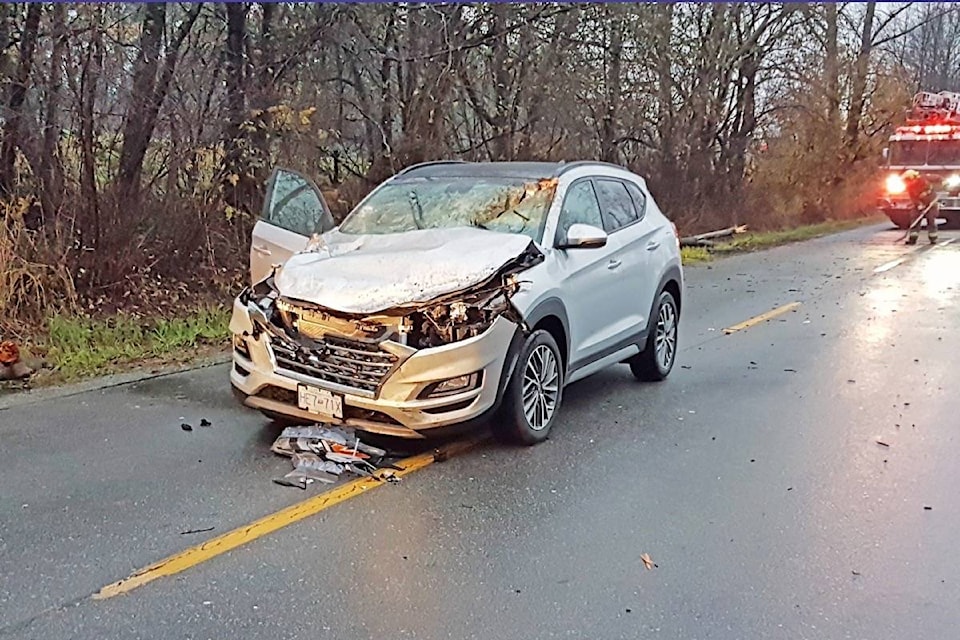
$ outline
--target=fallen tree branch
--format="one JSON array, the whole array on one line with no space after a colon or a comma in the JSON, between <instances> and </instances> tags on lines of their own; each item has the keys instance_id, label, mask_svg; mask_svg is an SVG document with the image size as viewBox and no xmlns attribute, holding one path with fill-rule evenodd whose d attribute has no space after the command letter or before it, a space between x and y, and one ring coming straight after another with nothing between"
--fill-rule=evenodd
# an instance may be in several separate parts
<instances>
[{"instance_id":1,"label":"fallen tree branch","mask_svg":"<svg viewBox=\"0 0 960 640\"><path fill-rule=\"evenodd\" d=\"M740 225L723 229L686 237L682 237L680 240L681 247L686 246L694 247L698 246L707 247L714 245L711 241L720 238L725 238L746 232L747 228L746 225Z\"/></svg>"}]
</instances>

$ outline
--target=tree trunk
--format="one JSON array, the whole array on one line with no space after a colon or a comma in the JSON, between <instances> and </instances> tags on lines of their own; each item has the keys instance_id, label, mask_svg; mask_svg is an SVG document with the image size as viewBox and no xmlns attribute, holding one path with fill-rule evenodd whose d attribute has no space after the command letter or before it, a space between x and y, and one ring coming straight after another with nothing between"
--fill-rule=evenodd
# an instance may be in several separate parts
<instances>
[{"instance_id":1,"label":"tree trunk","mask_svg":"<svg viewBox=\"0 0 960 640\"><path fill-rule=\"evenodd\" d=\"M100 26L102 15L99 7L97 25L91 36L91 42L87 45L85 59L81 74L80 83L81 155L81 193L86 212L86 219L92 228L92 237L85 238L81 237L81 243L89 239L88 245L93 249L99 245L102 234L98 193L96 184L95 127L94 113L95 103L103 60L103 55Z\"/></svg>"},{"instance_id":2,"label":"tree trunk","mask_svg":"<svg viewBox=\"0 0 960 640\"><path fill-rule=\"evenodd\" d=\"M851 87L851 97L846 129L845 139L848 152L852 158L856 159L857 151L856 146L858 142L860 130L860 123L866 101L866 89L873 38L873 25L876 7L876 2L868 2L866 6L860 45L855 65Z\"/></svg>"},{"instance_id":3,"label":"tree trunk","mask_svg":"<svg viewBox=\"0 0 960 640\"><path fill-rule=\"evenodd\" d=\"M20 125L22 108L25 100L38 36L38 31L43 5L38 3L32 3L28 5L25 23L20 40L19 59L13 80L11 84L6 107L6 115L0 143L0 197L8 197L12 194L16 180L16 171L15 166L16 150L20 142Z\"/></svg>"},{"instance_id":4,"label":"tree trunk","mask_svg":"<svg viewBox=\"0 0 960 640\"><path fill-rule=\"evenodd\" d=\"M118 178L117 182L122 201L138 193L143 161L152 135L153 121L144 115L151 110L159 66L161 45L165 28L166 7L165 3L152 3L145 5L138 55L134 65L132 89L123 127L123 139L120 156Z\"/></svg>"},{"instance_id":5,"label":"tree trunk","mask_svg":"<svg viewBox=\"0 0 960 640\"><path fill-rule=\"evenodd\" d=\"M54 41L51 57L43 125L43 143L39 173L43 182L41 190L41 203L44 222L50 221L56 216L62 203L63 187L64 182L63 169L59 152L60 124L59 120L63 61L68 38L65 21L65 6L61 3L55 3L52 7L52 34Z\"/></svg>"},{"instance_id":6,"label":"tree trunk","mask_svg":"<svg viewBox=\"0 0 960 640\"><path fill-rule=\"evenodd\" d=\"M824 69L825 80L824 85L826 108L826 115L830 133L839 136L840 126L839 118L840 98L838 28L838 12L837 5L832 2L824 3L826 25Z\"/></svg>"},{"instance_id":7,"label":"tree trunk","mask_svg":"<svg viewBox=\"0 0 960 640\"><path fill-rule=\"evenodd\" d=\"M618 149L616 144L617 124L617 115L621 99L622 84L623 15L606 5L603 15L608 24L609 32L609 39L605 57L605 103L600 125L600 160L606 162L617 163L619 159Z\"/></svg>"}]
</instances>

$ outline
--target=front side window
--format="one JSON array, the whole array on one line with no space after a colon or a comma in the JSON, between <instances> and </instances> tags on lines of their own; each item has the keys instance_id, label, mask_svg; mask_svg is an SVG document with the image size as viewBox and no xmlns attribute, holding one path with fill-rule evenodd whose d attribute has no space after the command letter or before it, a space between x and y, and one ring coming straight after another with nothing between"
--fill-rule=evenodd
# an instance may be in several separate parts
<instances>
[{"instance_id":1,"label":"front side window","mask_svg":"<svg viewBox=\"0 0 960 640\"><path fill-rule=\"evenodd\" d=\"M588 180L580 180L569 187L565 196L559 217L556 238L558 243L566 242L568 229L574 224L585 224L594 226L600 229L604 227L599 203L592 183Z\"/></svg>"},{"instance_id":2,"label":"front side window","mask_svg":"<svg viewBox=\"0 0 960 640\"><path fill-rule=\"evenodd\" d=\"M600 203L605 232L610 234L638 220L639 216L631 198L624 183L618 180L606 179L596 179L595 184Z\"/></svg>"},{"instance_id":3,"label":"front side window","mask_svg":"<svg viewBox=\"0 0 960 640\"><path fill-rule=\"evenodd\" d=\"M540 243L545 219L556 189L556 180L550 179L532 181L512 178L468 177L433 177L429 178L401 178L384 184L353 210L340 226L340 232L348 234L384 234L399 233L421 229L438 229L471 226L498 232L523 234Z\"/></svg>"},{"instance_id":4,"label":"front side window","mask_svg":"<svg viewBox=\"0 0 960 640\"><path fill-rule=\"evenodd\" d=\"M262 216L265 221L276 226L301 235L308 236L324 230L324 221L329 218L320 196L310 181L297 173L285 170L277 170L273 176L268 205Z\"/></svg>"}]
</instances>

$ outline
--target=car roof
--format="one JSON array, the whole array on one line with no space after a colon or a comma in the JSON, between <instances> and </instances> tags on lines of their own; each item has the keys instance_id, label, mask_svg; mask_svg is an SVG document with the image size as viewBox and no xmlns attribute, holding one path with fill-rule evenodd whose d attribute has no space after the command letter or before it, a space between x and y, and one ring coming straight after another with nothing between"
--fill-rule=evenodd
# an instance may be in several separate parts
<instances>
[{"instance_id":1,"label":"car roof","mask_svg":"<svg viewBox=\"0 0 960 640\"><path fill-rule=\"evenodd\" d=\"M428 162L411 166L399 172L396 178L465 177L496 177L534 180L557 177L570 169L590 166L627 171L622 167L606 163L593 161L561 162L468 162L452 160Z\"/></svg>"}]
</instances>

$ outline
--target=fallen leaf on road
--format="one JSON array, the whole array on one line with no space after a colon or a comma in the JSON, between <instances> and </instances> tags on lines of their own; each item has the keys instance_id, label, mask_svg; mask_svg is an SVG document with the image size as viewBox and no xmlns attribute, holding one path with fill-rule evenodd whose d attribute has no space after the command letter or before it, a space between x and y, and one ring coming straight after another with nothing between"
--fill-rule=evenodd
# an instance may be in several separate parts
<instances>
[{"instance_id":1,"label":"fallen leaf on road","mask_svg":"<svg viewBox=\"0 0 960 640\"><path fill-rule=\"evenodd\" d=\"M652 560L649 554L645 553L641 555L641 559L643 562L646 570L650 570L658 566Z\"/></svg>"},{"instance_id":2,"label":"fallen leaf on road","mask_svg":"<svg viewBox=\"0 0 960 640\"><path fill-rule=\"evenodd\" d=\"M876 442L880 445L885 447L889 447L890 445L887 443L883 441L878 439Z\"/></svg>"}]
</instances>

